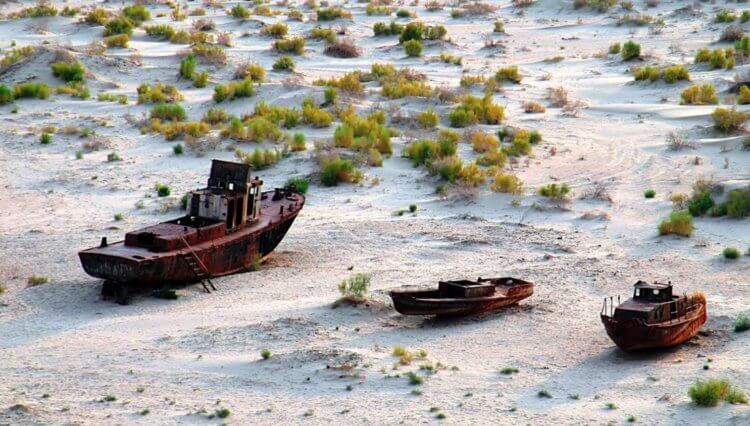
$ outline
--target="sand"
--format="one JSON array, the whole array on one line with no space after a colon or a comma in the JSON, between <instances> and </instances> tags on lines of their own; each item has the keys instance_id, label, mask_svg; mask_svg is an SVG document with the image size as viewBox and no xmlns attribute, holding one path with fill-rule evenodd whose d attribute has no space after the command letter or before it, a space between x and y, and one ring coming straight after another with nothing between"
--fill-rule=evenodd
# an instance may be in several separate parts
<instances>
[{"instance_id":1,"label":"sand","mask_svg":"<svg viewBox=\"0 0 750 426\"><path fill-rule=\"evenodd\" d=\"M732 332L734 318L747 310L747 258L730 263L720 256L724 246L748 247L749 221L701 217L691 238L659 237L655 226L671 212L670 192L688 192L695 179L710 176L732 188L747 185L750 160L737 135L723 136L711 129L712 106L679 106L679 92L691 83L636 83L618 56L605 54L610 43L635 39L652 62L688 64L693 82L713 82L723 100L735 72L691 64L695 49L715 44L725 25L711 22L720 7L742 9L742 5L699 3L694 14L677 11L692 2L664 1L653 9L636 0L635 9L666 20L661 32L615 24L620 8L603 14L559 1L543 0L520 12L507 1L492 2L500 8L487 17L451 19L449 7L433 13L411 5L423 22L445 24L451 42L427 44L424 58L406 58L395 37L372 38L371 26L385 17L365 15L365 3L351 4L355 20L343 22L364 53L359 58L339 59L323 55L324 42L310 40L304 56L296 58L299 87L281 84L290 75L269 71L277 56L268 49L272 39L258 35L257 21L237 22L219 9L207 9L218 30L235 34L227 67L207 67L214 83L228 81L239 62L258 62L270 72L254 97L221 104L230 113L250 112L257 101L296 107L310 93L322 101L322 88L311 84L316 78L369 69L371 62L389 62L423 72L433 86L456 87L462 74L493 73L499 66L518 65L525 79L518 85L507 85L494 98L506 107L506 124L539 130L545 137L530 159L512 167L528 189L523 197L492 193L484 186L471 198L435 195L437 179L398 155L418 132L407 128L380 169L363 167L364 183L327 188L318 183L313 149L294 154L261 173L268 188L283 184L289 176L312 176L307 204L281 245L260 270L214 280L220 291L207 295L197 285L181 289L176 302L141 296L125 307L98 298L102 282L83 273L75 253L98 243L102 235L117 241L127 231L178 216L180 195L205 183L211 158L232 159L228 141L200 155L190 151L178 157L160 134L142 135L133 120L147 115L150 105L136 105L136 87L143 81L177 84L190 119L199 119L212 103L213 83L199 90L177 76L179 53L187 46L158 42L137 29L128 49L110 49L103 58L75 53L91 73L86 82L94 97L86 101L55 94L48 100L23 100L0 108L0 280L7 288L0 298L0 423L21 424L329 423L410 424L438 421L454 424L622 424L631 416L643 424L748 424L750 413L747 404L700 408L690 402L686 390L698 379L721 377L750 392L748 334ZM608 338L598 318L604 296L628 296L637 279L673 281L677 292L705 291L710 318L696 338L676 349L636 354L621 352ZM519 305L496 313L458 320L404 317L392 310L386 291L404 285L431 286L441 279L509 274L536 282L535 294ZM34 78L58 86L48 67L59 46L78 50L101 37L101 28L77 23L75 17L0 20L0 47L38 45L37 54L0 75L0 83L13 84ZM366 97L351 100L359 111L396 104L406 114L432 106L441 113L444 127L453 105L417 98L387 101L370 85ZM340 281L356 273L372 274L371 301L366 305L333 307ZM553 107L541 114L524 114L520 104L529 99L548 105L545 94L552 87L562 87L587 106L572 117ZM41 128L91 127L103 148L74 157L86 139L56 132L50 145L39 144ZM573 200L562 210L533 194L537 187L553 181L569 183ZM427 357L402 366L391 352L395 346L426 351ZM503 47L483 48L496 17L505 20L506 34L493 36ZM695 148L670 151L665 138L679 131ZM444 50L464 57L463 67L427 60ZM128 105L95 101L100 91L129 95ZM329 138L335 126L328 129L299 128L310 141ZM291 34L305 34L315 23L289 22ZM153 189L157 182L170 184L173 195L160 199ZM585 197L598 185L605 187L611 201ZM150 20L188 29L195 18L175 23L166 16ZM49 277L47 285L27 286L31 275ZM1 4L0 13L9 13L30 3ZM422 385L409 385L408 371L423 377ZM222 407L232 411L226 419L210 418ZM470 145L459 144L463 158L473 158ZM394 215L414 202L416 214ZM107 162L107 154L117 151L124 161ZM128 58L136 51L142 56L141 67ZM643 199L646 188L656 190L655 199ZM165 6L151 6L153 15L170 10ZM517 374L500 374L505 367L518 368ZM272 23L280 18L252 17Z\"/></svg>"}]
</instances>

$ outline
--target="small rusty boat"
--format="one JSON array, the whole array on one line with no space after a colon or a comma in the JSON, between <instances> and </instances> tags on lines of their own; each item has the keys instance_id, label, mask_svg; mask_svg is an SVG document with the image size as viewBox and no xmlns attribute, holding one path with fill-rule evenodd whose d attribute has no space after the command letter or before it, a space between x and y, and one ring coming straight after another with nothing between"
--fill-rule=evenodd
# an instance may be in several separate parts
<instances>
[{"instance_id":1,"label":"small rusty boat","mask_svg":"<svg viewBox=\"0 0 750 426\"><path fill-rule=\"evenodd\" d=\"M692 295L674 296L672 284L654 283L639 281L634 285L633 297L622 303L614 304L613 298L605 298L601 318L607 333L616 345L624 350L633 350L670 347L678 345L694 337L707 319L706 299L704 294L699 292Z\"/></svg>"},{"instance_id":2,"label":"small rusty boat","mask_svg":"<svg viewBox=\"0 0 750 426\"><path fill-rule=\"evenodd\" d=\"M406 315L422 315L463 316L492 311L504 307L515 304L533 294L533 283L514 278L505 277L503 278L479 278L475 281L466 280L440 281L437 290L397 290L389 292L395 308L400 313Z\"/></svg>"},{"instance_id":3,"label":"small rusty boat","mask_svg":"<svg viewBox=\"0 0 750 426\"><path fill-rule=\"evenodd\" d=\"M305 203L305 197L292 187L278 188L272 191L261 192L263 181L256 177L251 177L249 165L213 160L207 187L189 193L186 214L179 218L126 233L124 241L109 243L103 237L100 246L80 251L79 256L84 269L89 275L106 280L101 290L104 296L115 296L118 302L127 304L129 289L136 287L157 289L172 284L200 282L205 290L215 289L210 278L234 273L249 269L266 258L282 240Z\"/></svg>"}]
</instances>

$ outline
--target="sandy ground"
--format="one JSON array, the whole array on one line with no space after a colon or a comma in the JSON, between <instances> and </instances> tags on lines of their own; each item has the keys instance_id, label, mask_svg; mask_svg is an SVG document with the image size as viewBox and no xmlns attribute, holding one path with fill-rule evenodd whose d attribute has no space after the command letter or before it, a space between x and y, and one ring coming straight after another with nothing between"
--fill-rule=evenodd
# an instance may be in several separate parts
<instances>
[{"instance_id":1,"label":"sandy ground","mask_svg":"<svg viewBox=\"0 0 750 426\"><path fill-rule=\"evenodd\" d=\"M57 94L49 100L21 100L16 115L8 104L0 109L0 280L7 287L0 300L0 424L351 423L379 424L444 422L452 424L623 424L631 416L643 424L750 424L750 409L744 404L699 409L690 403L686 390L697 378L724 377L750 392L749 334L733 333L732 321L748 307L747 259L729 263L719 257L724 246L748 247L750 221L699 218L693 238L658 238L655 225L672 211L668 193L687 191L696 179L710 176L729 185L747 185L750 154L739 148L741 137L721 137L710 129L711 107L679 106L679 92L690 83L633 83L626 64L605 52L612 42L635 39L655 63L688 63L693 82L713 82L723 98L734 73L691 64L695 49L715 44L724 25L710 22L720 7L742 8L742 4L702 4L692 15L677 10L693 2L665 1L653 9L636 0L636 9L665 19L667 25L656 35L646 27L616 27L619 8L605 14L573 9L571 2L541 0L521 14L505 0L491 17L451 19L449 8L433 13L411 6L425 23L445 23L452 43L428 45L426 56L437 56L442 49L464 56L463 69L472 74L492 73L501 65L518 64L524 76L523 84L507 86L495 99L506 106L506 124L539 129L545 137L530 162L513 167L528 189L524 197L494 194L483 188L475 199L442 199L435 194L436 179L398 155L409 138L394 138L394 155L380 168L365 168L366 183L325 188L314 182L305 208L281 245L261 270L215 280L220 290L207 296L196 285L181 290L177 302L143 297L126 307L99 300L100 282L82 272L75 253L106 237L117 241L126 231L174 217L181 194L204 183L212 158L232 159L227 149L176 157L161 135L142 135L126 116L144 116L150 106L135 104L136 88L143 81L178 84L190 117L196 120L211 106L212 85L200 90L177 78L178 52L186 47L155 41L137 29L129 49L111 49L104 58L78 56L93 76L87 80L95 98L84 101ZM600 325L599 314L604 296L629 294L637 279L672 281L679 292L702 290L708 294L709 321L695 340L670 351L627 354L615 348ZM316 78L369 67L372 62L389 62L425 73L432 85L457 86L463 68L404 56L394 38L372 38L371 25L386 18L364 14L364 3L353 5L354 21L346 25L364 54L355 60L324 57L322 42L309 42L305 56L296 58L298 75L307 83L292 89L280 83L288 75L272 72L254 97L221 105L231 113L249 112L257 101L297 106L304 95L322 96L322 88L309 85ZM535 295L517 307L475 318L451 321L402 317L390 309L387 290L404 285L434 285L440 278L513 275L536 282ZM70 17L0 21L0 48L42 43L80 48L101 37L101 28L78 24ZM269 70L276 57L254 22L237 23L219 10L208 10L220 30L235 33L235 46L227 49L231 65L210 69L214 83L230 80L235 64L252 60ZM373 299L367 306L331 308L338 282L356 272L372 273ZM588 106L573 118L552 107L542 114L524 114L520 104L529 99L542 102L547 89L560 85ZM261 174L269 187L315 172L314 154L310 151L287 158ZM13 84L33 78L59 85L48 69L53 52L42 52L0 75L0 83ZM78 135L56 134L50 146L37 142L42 125L91 127L104 147L75 160L82 142ZM360 111L393 103L409 114L433 105L445 118L452 105L412 97L389 102L374 92L354 103ZM565 211L551 208L532 191L554 179L570 184L576 197ZM427 351L427 358L394 369L396 345ZM495 17L507 22L502 48L483 49ZM664 137L671 131L679 131L697 146L689 151L668 151ZM598 182L606 184L612 203L581 197ZM129 95L128 105L95 101L99 91ZM332 129L301 128L310 141L330 137ZM157 199L153 189L155 182L169 183L174 195ZM306 33L315 23L289 22L292 35ZM49 276L50 284L26 287L30 275ZM425 382L413 387L405 375L414 370ZM232 410L226 419L210 418L219 407ZM415 202L417 214L393 215ZM106 162L111 151L120 152L123 162ZM127 58L139 52L144 63L139 68ZM645 201L642 191L654 188L658 197ZM603 212L606 218L582 220L590 212ZM0 6L1 13L23 6L20 2ZM461 156L472 158L471 147L461 144ZM518 368L516 375L499 374L505 366ZM432 375L419 365L442 366ZM269 360L260 358L263 348L273 352ZM174 26L189 28L193 17ZM544 61L561 54L563 62ZM168 16L152 20L170 24ZM537 397L545 389L553 398Z\"/></svg>"}]
</instances>

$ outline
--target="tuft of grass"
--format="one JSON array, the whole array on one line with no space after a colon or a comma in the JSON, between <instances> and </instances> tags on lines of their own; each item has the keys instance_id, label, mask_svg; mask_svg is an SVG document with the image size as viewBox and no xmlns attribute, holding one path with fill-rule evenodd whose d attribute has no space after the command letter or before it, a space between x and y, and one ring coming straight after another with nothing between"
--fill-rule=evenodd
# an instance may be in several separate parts
<instances>
[{"instance_id":1,"label":"tuft of grass","mask_svg":"<svg viewBox=\"0 0 750 426\"><path fill-rule=\"evenodd\" d=\"M669 218L661 222L658 227L659 233L661 235L668 235L672 234L687 237L691 236L694 228L692 215L687 211L677 211L670 214Z\"/></svg>"},{"instance_id":2,"label":"tuft of grass","mask_svg":"<svg viewBox=\"0 0 750 426\"><path fill-rule=\"evenodd\" d=\"M46 84L42 83L27 82L18 84L13 87L13 95L15 99L30 98L47 99L50 94L50 89Z\"/></svg>"},{"instance_id":3,"label":"tuft of grass","mask_svg":"<svg viewBox=\"0 0 750 426\"><path fill-rule=\"evenodd\" d=\"M721 132L727 133L739 130L750 117L750 114L737 110L734 106L730 109L724 108L716 108L712 114L712 118L714 122L714 127Z\"/></svg>"},{"instance_id":4,"label":"tuft of grass","mask_svg":"<svg viewBox=\"0 0 750 426\"><path fill-rule=\"evenodd\" d=\"M304 38L298 36L287 39L282 39L274 41L273 46L274 50L283 53L289 53L299 55L304 54L305 42Z\"/></svg>"},{"instance_id":5,"label":"tuft of grass","mask_svg":"<svg viewBox=\"0 0 750 426\"><path fill-rule=\"evenodd\" d=\"M547 390L543 389L539 391L538 390L537 397L542 398L552 398L552 396Z\"/></svg>"},{"instance_id":6,"label":"tuft of grass","mask_svg":"<svg viewBox=\"0 0 750 426\"><path fill-rule=\"evenodd\" d=\"M738 316L733 325L734 325L734 331L737 332L743 332L749 330L750 330L750 316L746 315L747 314L743 314L739 316Z\"/></svg>"},{"instance_id":7,"label":"tuft of grass","mask_svg":"<svg viewBox=\"0 0 750 426\"><path fill-rule=\"evenodd\" d=\"M606 408L610 410L614 410L618 408L616 404L612 402L607 402L605 405Z\"/></svg>"},{"instance_id":8,"label":"tuft of grass","mask_svg":"<svg viewBox=\"0 0 750 426\"><path fill-rule=\"evenodd\" d=\"M63 61L59 61L51 64L50 66L53 76L57 77L66 82L80 82L84 81L85 75L85 70L80 62L68 63Z\"/></svg>"},{"instance_id":9,"label":"tuft of grass","mask_svg":"<svg viewBox=\"0 0 750 426\"><path fill-rule=\"evenodd\" d=\"M223 419L229 417L231 414L231 410L230 410L227 408L220 408L215 411L216 418L217 417Z\"/></svg>"},{"instance_id":10,"label":"tuft of grass","mask_svg":"<svg viewBox=\"0 0 750 426\"><path fill-rule=\"evenodd\" d=\"M293 71L295 66L293 58L289 56L282 56L275 61L272 68L277 71Z\"/></svg>"},{"instance_id":11,"label":"tuft of grass","mask_svg":"<svg viewBox=\"0 0 750 426\"><path fill-rule=\"evenodd\" d=\"M701 406L710 407L718 405L720 400L726 398L731 388L729 381L725 379L716 379L702 380L698 379L688 390L688 394L694 404Z\"/></svg>"},{"instance_id":12,"label":"tuft of grass","mask_svg":"<svg viewBox=\"0 0 750 426\"><path fill-rule=\"evenodd\" d=\"M566 198L570 191L569 186L565 183L559 185L555 183L551 183L546 185L539 188L538 192L541 196L552 199L556 200L560 200Z\"/></svg>"},{"instance_id":13,"label":"tuft of grass","mask_svg":"<svg viewBox=\"0 0 750 426\"><path fill-rule=\"evenodd\" d=\"M154 119L177 121L183 121L187 116L185 109L180 104L164 103L159 103L154 105L150 112L150 117Z\"/></svg>"},{"instance_id":14,"label":"tuft of grass","mask_svg":"<svg viewBox=\"0 0 750 426\"><path fill-rule=\"evenodd\" d=\"M293 186L298 193L305 194L308 192L309 186L309 180L302 178L289 178L284 185L289 186Z\"/></svg>"},{"instance_id":15,"label":"tuft of grass","mask_svg":"<svg viewBox=\"0 0 750 426\"><path fill-rule=\"evenodd\" d=\"M641 50L641 46L633 41L629 40L622 45L621 56L623 61L628 61L636 58L640 56Z\"/></svg>"},{"instance_id":16,"label":"tuft of grass","mask_svg":"<svg viewBox=\"0 0 750 426\"><path fill-rule=\"evenodd\" d=\"M422 55L423 50L423 46L421 41L417 40L409 40L404 43L404 49L406 54L410 57L418 57Z\"/></svg>"},{"instance_id":17,"label":"tuft of grass","mask_svg":"<svg viewBox=\"0 0 750 426\"><path fill-rule=\"evenodd\" d=\"M159 183L157 183L155 187L158 196L161 197L165 197L170 195L171 193L171 189L169 186Z\"/></svg>"},{"instance_id":18,"label":"tuft of grass","mask_svg":"<svg viewBox=\"0 0 750 426\"><path fill-rule=\"evenodd\" d=\"M366 301L371 279L371 274L359 273L341 282L338 287L343 299L356 303L360 303Z\"/></svg>"},{"instance_id":19,"label":"tuft of grass","mask_svg":"<svg viewBox=\"0 0 750 426\"><path fill-rule=\"evenodd\" d=\"M507 67L503 67L498 70L495 75L495 80L498 82L509 81L515 83L519 83L522 81L522 77L519 72L517 66L509 66Z\"/></svg>"},{"instance_id":20,"label":"tuft of grass","mask_svg":"<svg viewBox=\"0 0 750 426\"><path fill-rule=\"evenodd\" d=\"M362 177L361 172L356 168L351 160L342 159L339 157L335 157L324 161L321 164L321 182L326 186L335 186L342 182L348 182L355 183L360 181Z\"/></svg>"},{"instance_id":21,"label":"tuft of grass","mask_svg":"<svg viewBox=\"0 0 750 426\"><path fill-rule=\"evenodd\" d=\"M115 213L114 216L114 220L117 221L122 221L124 219L124 215L121 213Z\"/></svg>"},{"instance_id":22,"label":"tuft of grass","mask_svg":"<svg viewBox=\"0 0 750 426\"><path fill-rule=\"evenodd\" d=\"M272 352L268 349L265 349L261 350L261 357L265 360L269 359L272 355Z\"/></svg>"},{"instance_id":23,"label":"tuft of grass","mask_svg":"<svg viewBox=\"0 0 750 426\"><path fill-rule=\"evenodd\" d=\"M406 375L407 379L408 377L409 383L410 385L415 386L423 384L424 380L424 379L414 372L408 372Z\"/></svg>"},{"instance_id":24,"label":"tuft of grass","mask_svg":"<svg viewBox=\"0 0 750 426\"><path fill-rule=\"evenodd\" d=\"M52 141L52 135L49 133L42 133L40 137L40 143L46 145L51 143Z\"/></svg>"},{"instance_id":25,"label":"tuft of grass","mask_svg":"<svg viewBox=\"0 0 750 426\"><path fill-rule=\"evenodd\" d=\"M657 192L653 189L648 189L644 191L644 197L648 199L651 199L655 197L656 193Z\"/></svg>"},{"instance_id":26,"label":"tuft of grass","mask_svg":"<svg viewBox=\"0 0 750 426\"><path fill-rule=\"evenodd\" d=\"M49 279L44 276L32 275L27 278L27 282L28 286L32 287L34 286L46 284L49 282Z\"/></svg>"},{"instance_id":27,"label":"tuft of grass","mask_svg":"<svg viewBox=\"0 0 750 426\"><path fill-rule=\"evenodd\" d=\"M500 372L501 374L506 375L511 375L519 372L519 369L515 367L505 367L500 370Z\"/></svg>"},{"instance_id":28,"label":"tuft of grass","mask_svg":"<svg viewBox=\"0 0 750 426\"><path fill-rule=\"evenodd\" d=\"M740 257L740 253L738 249L733 247L728 247L723 249L723 254L724 258L731 260L735 260L739 258Z\"/></svg>"}]
</instances>

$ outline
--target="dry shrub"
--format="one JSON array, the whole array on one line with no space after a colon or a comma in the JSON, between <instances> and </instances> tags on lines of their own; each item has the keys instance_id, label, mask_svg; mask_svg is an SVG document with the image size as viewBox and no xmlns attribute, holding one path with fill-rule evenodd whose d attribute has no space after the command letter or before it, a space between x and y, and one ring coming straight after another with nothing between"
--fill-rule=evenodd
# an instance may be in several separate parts
<instances>
[{"instance_id":1,"label":"dry shrub","mask_svg":"<svg viewBox=\"0 0 750 426\"><path fill-rule=\"evenodd\" d=\"M193 28L198 31L210 31L215 30L216 26L213 20L205 18L199 18L193 22Z\"/></svg>"},{"instance_id":2,"label":"dry shrub","mask_svg":"<svg viewBox=\"0 0 750 426\"><path fill-rule=\"evenodd\" d=\"M561 87L551 88L548 89L547 98L550 100L551 106L560 108L568 104L569 101L568 96L568 92L566 88L559 86Z\"/></svg>"},{"instance_id":3,"label":"dry shrub","mask_svg":"<svg viewBox=\"0 0 750 426\"><path fill-rule=\"evenodd\" d=\"M741 40L745 33L744 29L738 25L730 25L724 29L720 37L719 41L736 41Z\"/></svg>"},{"instance_id":4,"label":"dry shrub","mask_svg":"<svg viewBox=\"0 0 750 426\"><path fill-rule=\"evenodd\" d=\"M361 53L359 48L349 39L343 39L328 45L325 49L325 54L330 56L342 58L352 58L360 56Z\"/></svg>"},{"instance_id":5,"label":"dry shrub","mask_svg":"<svg viewBox=\"0 0 750 426\"><path fill-rule=\"evenodd\" d=\"M526 113L543 113L546 111L546 107L535 101L524 101L523 104L523 108Z\"/></svg>"},{"instance_id":6,"label":"dry shrub","mask_svg":"<svg viewBox=\"0 0 750 426\"><path fill-rule=\"evenodd\" d=\"M604 201L612 203L613 199L605 183L601 182L594 182L593 185L582 194L582 198L587 199L592 199Z\"/></svg>"},{"instance_id":7,"label":"dry shrub","mask_svg":"<svg viewBox=\"0 0 750 426\"><path fill-rule=\"evenodd\" d=\"M686 148L695 149L695 145L686 140L684 136L678 133L674 132L670 132L667 136L666 140L668 146L670 150L674 151L678 151Z\"/></svg>"}]
</instances>

